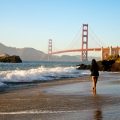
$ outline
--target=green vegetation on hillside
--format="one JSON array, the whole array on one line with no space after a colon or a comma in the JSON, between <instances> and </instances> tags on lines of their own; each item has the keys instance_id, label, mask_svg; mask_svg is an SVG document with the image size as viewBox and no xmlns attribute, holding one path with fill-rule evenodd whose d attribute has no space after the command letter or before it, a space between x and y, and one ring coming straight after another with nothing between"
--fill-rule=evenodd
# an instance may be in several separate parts
<instances>
[{"instance_id":1,"label":"green vegetation on hillside","mask_svg":"<svg viewBox=\"0 0 120 120\"><path fill-rule=\"evenodd\" d=\"M118 55L110 55L107 60L113 60L117 63L120 63L120 56Z\"/></svg>"}]
</instances>

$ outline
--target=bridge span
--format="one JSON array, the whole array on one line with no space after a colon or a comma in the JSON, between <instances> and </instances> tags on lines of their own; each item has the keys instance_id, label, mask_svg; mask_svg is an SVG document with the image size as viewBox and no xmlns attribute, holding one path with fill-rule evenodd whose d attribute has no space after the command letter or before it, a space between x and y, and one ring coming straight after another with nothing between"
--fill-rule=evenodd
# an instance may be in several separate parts
<instances>
[{"instance_id":1,"label":"bridge span","mask_svg":"<svg viewBox=\"0 0 120 120\"><path fill-rule=\"evenodd\" d=\"M102 60L106 59L109 55L119 55L120 53L120 48L119 46L115 47L111 47L113 46L109 47L94 48L88 48L88 24L83 24L82 35L82 47L79 49L74 49L64 50L56 51L52 51L52 39L49 39L48 46L48 55L58 54L63 53L75 52L79 52L81 53L81 57L82 61L87 61L88 59L88 52L91 51L97 51L95 52L100 51L101 53L101 58Z\"/></svg>"},{"instance_id":2,"label":"bridge span","mask_svg":"<svg viewBox=\"0 0 120 120\"><path fill-rule=\"evenodd\" d=\"M54 51L48 54L54 55L53 54L69 53L70 52L82 52L83 50L86 51L100 51L101 53L101 58L102 60L106 59L109 55L114 55L112 54L116 55L114 54L119 55L120 51L120 47L109 47L103 48L104 47L100 48L94 48L82 49L78 49L64 50L58 51Z\"/></svg>"},{"instance_id":3,"label":"bridge span","mask_svg":"<svg viewBox=\"0 0 120 120\"><path fill-rule=\"evenodd\" d=\"M101 51L102 48L89 48L87 49L77 49L65 50L58 51L54 51L50 54L57 54L70 52L82 52L83 50L86 51Z\"/></svg>"}]
</instances>

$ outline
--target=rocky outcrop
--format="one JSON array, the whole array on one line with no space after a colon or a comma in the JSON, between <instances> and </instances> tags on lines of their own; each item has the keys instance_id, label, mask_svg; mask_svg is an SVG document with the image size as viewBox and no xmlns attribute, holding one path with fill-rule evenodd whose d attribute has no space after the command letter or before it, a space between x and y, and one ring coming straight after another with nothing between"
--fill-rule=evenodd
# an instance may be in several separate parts
<instances>
[{"instance_id":1,"label":"rocky outcrop","mask_svg":"<svg viewBox=\"0 0 120 120\"><path fill-rule=\"evenodd\" d=\"M117 62L113 64L111 68L111 71L114 71L118 72L119 71L120 73L120 63L117 63Z\"/></svg>"},{"instance_id":2,"label":"rocky outcrop","mask_svg":"<svg viewBox=\"0 0 120 120\"><path fill-rule=\"evenodd\" d=\"M99 68L100 71L115 71L113 72L117 71L120 71L120 63L119 63L114 60L104 60L102 61L97 61ZM77 69L79 70L83 70L90 69L91 66L90 65L80 64L81 65L77 65Z\"/></svg>"},{"instance_id":3,"label":"rocky outcrop","mask_svg":"<svg viewBox=\"0 0 120 120\"><path fill-rule=\"evenodd\" d=\"M80 64L78 66L77 64L77 69L81 70L85 70L90 69L90 65Z\"/></svg>"},{"instance_id":4,"label":"rocky outcrop","mask_svg":"<svg viewBox=\"0 0 120 120\"><path fill-rule=\"evenodd\" d=\"M102 71L111 71L112 66L115 62L115 60L102 60L104 61L99 61L97 62L99 67L99 70Z\"/></svg>"},{"instance_id":5,"label":"rocky outcrop","mask_svg":"<svg viewBox=\"0 0 120 120\"><path fill-rule=\"evenodd\" d=\"M11 63L21 63L22 61L20 57L15 55L11 56L6 56L0 57L0 62Z\"/></svg>"}]
</instances>

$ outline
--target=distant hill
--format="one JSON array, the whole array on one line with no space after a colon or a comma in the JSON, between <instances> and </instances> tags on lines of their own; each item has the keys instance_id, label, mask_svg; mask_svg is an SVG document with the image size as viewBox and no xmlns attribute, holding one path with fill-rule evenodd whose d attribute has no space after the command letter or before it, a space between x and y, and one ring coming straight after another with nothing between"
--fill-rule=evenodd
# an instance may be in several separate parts
<instances>
[{"instance_id":1,"label":"distant hill","mask_svg":"<svg viewBox=\"0 0 120 120\"><path fill-rule=\"evenodd\" d=\"M30 47L22 48L10 47L3 45L5 44L0 43L0 54L16 55L20 56L20 58L24 61L41 61L45 60L44 61L48 60L48 58L47 54L39 50L37 50L33 48L28 48ZM52 56L52 58L50 59L57 61L80 61L80 56L74 56L65 55L61 56Z\"/></svg>"},{"instance_id":2,"label":"distant hill","mask_svg":"<svg viewBox=\"0 0 120 120\"><path fill-rule=\"evenodd\" d=\"M22 48L8 47L0 43L0 54L3 54L16 55L20 56L21 59L27 61L38 61L47 59L47 54L44 53L44 52L37 50L33 48Z\"/></svg>"},{"instance_id":3,"label":"distant hill","mask_svg":"<svg viewBox=\"0 0 120 120\"><path fill-rule=\"evenodd\" d=\"M37 50L33 48L23 48L21 49L17 49L17 52L18 54L21 58L22 59L26 61L36 61L47 60L48 59L47 54L44 53L44 52Z\"/></svg>"}]
</instances>

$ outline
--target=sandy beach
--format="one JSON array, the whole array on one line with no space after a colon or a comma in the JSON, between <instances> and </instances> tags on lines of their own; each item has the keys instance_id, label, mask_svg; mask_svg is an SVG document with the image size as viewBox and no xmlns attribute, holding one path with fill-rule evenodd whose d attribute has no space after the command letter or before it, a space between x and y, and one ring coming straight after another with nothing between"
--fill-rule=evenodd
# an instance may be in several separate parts
<instances>
[{"instance_id":1,"label":"sandy beach","mask_svg":"<svg viewBox=\"0 0 120 120\"><path fill-rule=\"evenodd\" d=\"M119 94L120 88L120 73L108 73L110 74L106 74L106 77L100 76L97 86L97 90L95 95L91 88L92 88L92 84L91 79L88 75L88 77L84 77L72 79L61 80L31 85L30 87L25 87L21 89L13 90L8 91L0 93L0 120L119 120L120 118L120 92Z\"/></svg>"}]
</instances>

